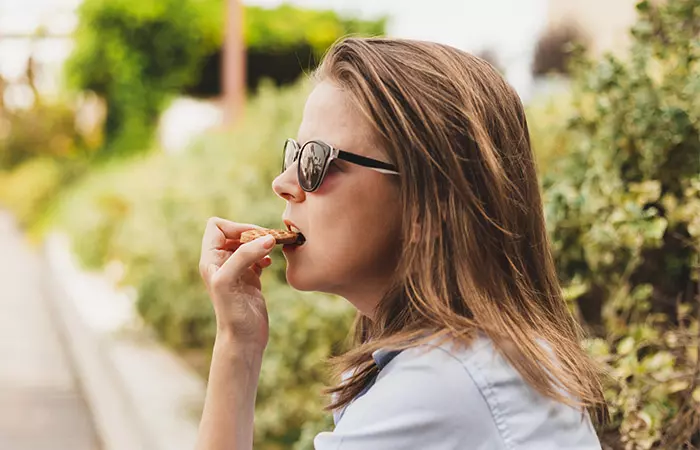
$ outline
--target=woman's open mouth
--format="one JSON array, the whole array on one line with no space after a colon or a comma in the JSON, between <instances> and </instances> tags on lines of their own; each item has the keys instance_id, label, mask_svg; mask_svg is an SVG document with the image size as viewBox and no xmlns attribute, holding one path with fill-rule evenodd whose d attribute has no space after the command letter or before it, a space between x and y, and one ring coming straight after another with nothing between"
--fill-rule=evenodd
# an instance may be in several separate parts
<instances>
[{"instance_id":1,"label":"woman's open mouth","mask_svg":"<svg viewBox=\"0 0 700 450\"><path fill-rule=\"evenodd\" d=\"M292 251L304 245L306 241L306 238L300 230L295 226L286 222L287 229L297 234L297 239L295 243L283 245L283 251Z\"/></svg>"},{"instance_id":2,"label":"woman's open mouth","mask_svg":"<svg viewBox=\"0 0 700 450\"><path fill-rule=\"evenodd\" d=\"M304 246L304 241L302 240L303 241L292 244L286 244L282 246L282 249L284 253L290 253L298 251Z\"/></svg>"}]
</instances>

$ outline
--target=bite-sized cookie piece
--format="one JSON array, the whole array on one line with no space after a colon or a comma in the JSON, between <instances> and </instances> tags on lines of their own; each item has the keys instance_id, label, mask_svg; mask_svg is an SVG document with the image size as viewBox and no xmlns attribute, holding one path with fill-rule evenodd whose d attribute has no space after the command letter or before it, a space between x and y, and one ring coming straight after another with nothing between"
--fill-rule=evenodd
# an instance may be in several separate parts
<instances>
[{"instance_id":1,"label":"bite-sized cookie piece","mask_svg":"<svg viewBox=\"0 0 700 450\"><path fill-rule=\"evenodd\" d=\"M274 236L277 244L282 244L286 245L291 244L295 244L299 245L303 244L305 240L302 234L294 231L271 229L265 229L261 230L249 230L242 233L240 239L240 243L246 243L263 236L268 235Z\"/></svg>"}]
</instances>

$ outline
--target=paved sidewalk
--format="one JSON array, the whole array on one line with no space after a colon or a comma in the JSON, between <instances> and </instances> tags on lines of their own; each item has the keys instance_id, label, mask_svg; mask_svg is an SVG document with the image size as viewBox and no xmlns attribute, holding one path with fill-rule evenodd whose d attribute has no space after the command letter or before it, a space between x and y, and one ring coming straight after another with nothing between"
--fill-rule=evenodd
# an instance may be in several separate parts
<instances>
[{"instance_id":1,"label":"paved sidewalk","mask_svg":"<svg viewBox=\"0 0 700 450\"><path fill-rule=\"evenodd\" d=\"M48 309L49 303L45 297L41 259L26 244L10 217L0 210L0 450L98 450L100 446L95 434L89 411L82 397L59 333Z\"/></svg>"}]
</instances>

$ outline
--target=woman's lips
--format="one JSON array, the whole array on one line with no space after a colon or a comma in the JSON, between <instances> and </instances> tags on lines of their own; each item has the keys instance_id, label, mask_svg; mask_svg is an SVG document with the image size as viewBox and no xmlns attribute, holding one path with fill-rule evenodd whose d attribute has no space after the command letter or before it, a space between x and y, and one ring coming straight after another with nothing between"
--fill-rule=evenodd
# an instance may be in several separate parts
<instances>
[{"instance_id":1,"label":"woman's lips","mask_svg":"<svg viewBox=\"0 0 700 450\"><path fill-rule=\"evenodd\" d=\"M285 220L284 222L287 227L288 230L293 232L297 234L297 240L294 244L290 244L290 246L300 246L306 243L306 238L298 227L295 226L291 221Z\"/></svg>"},{"instance_id":2,"label":"woman's lips","mask_svg":"<svg viewBox=\"0 0 700 450\"><path fill-rule=\"evenodd\" d=\"M296 252L300 250L301 248L305 246L306 242L306 237L302 234L300 232L296 243L283 245L282 250L286 253Z\"/></svg>"}]
</instances>

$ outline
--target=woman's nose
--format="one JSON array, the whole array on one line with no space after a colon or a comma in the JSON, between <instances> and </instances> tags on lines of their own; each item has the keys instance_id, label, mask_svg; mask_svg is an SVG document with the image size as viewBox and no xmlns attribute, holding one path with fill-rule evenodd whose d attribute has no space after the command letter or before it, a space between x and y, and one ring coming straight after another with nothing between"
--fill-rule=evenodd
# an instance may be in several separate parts
<instances>
[{"instance_id":1,"label":"woman's nose","mask_svg":"<svg viewBox=\"0 0 700 450\"><path fill-rule=\"evenodd\" d=\"M297 168L296 163L290 166L282 173L275 178L272 183L272 189L278 196L288 201L292 201L301 202L305 197L305 193L298 183L297 174Z\"/></svg>"}]
</instances>

